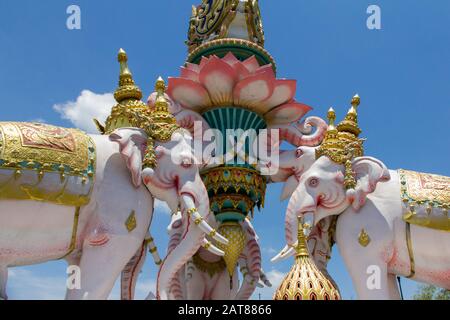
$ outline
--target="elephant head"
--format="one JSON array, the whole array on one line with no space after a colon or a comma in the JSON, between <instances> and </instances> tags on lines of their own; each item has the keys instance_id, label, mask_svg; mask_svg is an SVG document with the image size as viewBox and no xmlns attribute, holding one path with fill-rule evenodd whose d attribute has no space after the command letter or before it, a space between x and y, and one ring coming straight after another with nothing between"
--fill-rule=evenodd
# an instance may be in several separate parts
<instances>
[{"instance_id":1,"label":"elephant head","mask_svg":"<svg viewBox=\"0 0 450 320\"><path fill-rule=\"evenodd\" d=\"M158 298L167 299L167 290L170 280L175 274L198 249L202 244L206 234L210 236L215 240L226 245L228 241L214 230L207 222L210 213L209 206L209 201L206 189L199 175L199 162L195 158L192 148L192 139L190 133L183 129L178 130L173 133L170 142L156 142L154 147L157 164L155 168L142 168L144 155L147 145L147 135L143 130L132 128L124 128L115 130L110 136L110 140L118 142L120 151L126 162L127 166L131 173L133 184L137 187L143 182L154 197L167 202L172 212L181 211L185 227L181 242L169 251L160 268L158 275ZM207 246L217 254L224 254L221 250L211 244Z\"/></svg>"},{"instance_id":2,"label":"elephant head","mask_svg":"<svg viewBox=\"0 0 450 320\"><path fill-rule=\"evenodd\" d=\"M315 226L324 218L342 213L348 206L352 205L355 210L358 210L364 205L367 195L374 191L378 182L386 181L390 179L390 175L388 170L384 164L379 160L371 157L358 157L351 160L351 166L356 182L356 186L347 190L344 186L345 174L345 169L344 165L336 163L326 156L321 156L301 177L298 185L291 197L288 205L285 220L286 239L288 246L294 246L297 235L297 230L298 216L313 212L314 222Z\"/></svg>"}]
</instances>

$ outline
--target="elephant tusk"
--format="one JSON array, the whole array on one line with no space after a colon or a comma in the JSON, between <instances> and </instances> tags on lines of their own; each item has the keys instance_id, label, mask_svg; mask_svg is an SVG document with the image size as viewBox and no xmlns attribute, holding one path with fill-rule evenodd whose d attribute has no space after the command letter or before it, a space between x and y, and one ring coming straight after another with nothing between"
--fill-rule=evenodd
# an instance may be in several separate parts
<instances>
[{"instance_id":1,"label":"elephant tusk","mask_svg":"<svg viewBox=\"0 0 450 320\"><path fill-rule=\"evenodd\" d=\"M202 244L203 247L210 252L216 255L220 256L224 256L225 252L215 246L210 242L205 239L203 239Z\"/></svg>"},{"instance_id":2,"label":"elephant tusk","mask_svg":"<svg viewBox=\"0 0 450 320\"><path fill-rule=\"evenodd\" d=\"M224 237L221 235L214 229L205 221L204 220L198 212L197 209L194 208L187 211L190 216L191 219L204 233L208 235L215 240L225 245L228 245L229 241Z\"/></svg>"},{"instance_id":3,"label":"elephant tusk","mask_svg":"<svg viewBox=\"0 0 450 320\"><path fill-rule=\"evenodd\" d=\"M278 262L287 258L291 256L295 253L296 244L292 246L287 245L275 256L271 259L271 262L274 263Z\"/></svg>"}]
</instances>

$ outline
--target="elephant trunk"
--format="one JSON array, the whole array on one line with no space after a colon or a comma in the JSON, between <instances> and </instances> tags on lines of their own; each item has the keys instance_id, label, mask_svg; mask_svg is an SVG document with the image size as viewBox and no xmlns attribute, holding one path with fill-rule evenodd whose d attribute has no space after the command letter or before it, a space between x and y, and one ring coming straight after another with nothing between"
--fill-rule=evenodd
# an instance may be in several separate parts
<instances>
[{"instance_id":1,"label":"elephant trunk","mask_svg":"<svg viewBox=\"0 0 450 320\"><path fill-rule=\"evenodd\" d=\"M247 241L246 245L245 250L246 259L241 262L241 271L243 275L244 280L242 285L239 290L236 296L236 300L247 300L250 298L258 284L261 274L261 250L256 238L256 235L251 225L245 220L243 223L246 230L247 237Z\"/></svg>"},{"instance_id":2,"label":"elephant trunk","mask_svg":"<svg viewBox=\"0 0 450 320\"><path fill-rule=\"evenodd\" d=\"M182 189L180 199L181 207L185 228L179 244L170 251L167 254L158 273L157 289L158 299L168 299L168 290L171 281L178 271L195 253L201 245L206 233L219 242L228 243L228 240L216 233L205 220L207 219L210 213L209 208L209 202L206 190L203 185L197 185L200 190L196 190L195 194L197 197L192 196L194 192L187 192ZM222 250L216 249L222 254Z\"/></svg>"},{"instance_id":3,"label":"elephant trunk","mask_svg":"<svg viewBox=\"0 0 450 320\"><path fill-rule=\"evenodd\" d=\"M318 117L307 117L305 121L299 124L287 125L282 125L277 127L279 128L280 142L284 140L297 147L302 146L315 146L319 145L322 141L324 137L328 127L326 122L322 119ZM313 134L310 134L314 126L316 129Z\"/></svg>"},{"instance_id":4,"label":"elephant trunk","mask_svg":"<svg viewBox=\"0 0 450 320\"><path fill-rule=\"evenodd\" d=\"M131 259L127 264L121 273L121 300L133 300L134 298L135 288L137 281L138 276L143 266L146 259L147 251L147 246L146 241L142 241L144 242Z\"/></svg>"},{"instance_id":5,"label":"elephant trunk","mask_svg":"<svg viewBox=\"0 0 450 320\"><path fill-rule=\"evenodd\" d=\"M306 214L315 210L316 206L316 200L310 195L302 190L301 185L299 186L292 195L288 204L286 212L285 223L285 232L286 242L289 247L294 247L297 239L298 227L298 216Z\"/></svg>"}]
</instances>

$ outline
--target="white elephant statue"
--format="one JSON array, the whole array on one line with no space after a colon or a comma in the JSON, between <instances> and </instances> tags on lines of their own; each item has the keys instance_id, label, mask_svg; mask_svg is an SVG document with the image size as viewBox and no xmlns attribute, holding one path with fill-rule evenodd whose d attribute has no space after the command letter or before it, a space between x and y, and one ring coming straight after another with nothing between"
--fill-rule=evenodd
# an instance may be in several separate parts
<instances>
[{"instance_id":1,"label":"white elephant statue","mask_svg":"<svg viewBox=\"0 0 450 320\"><path fill-rule=\"evenodd\" d=\"M245 219L242 225L247 236L246 246L238 261L239 269L243 277L243 284L239 284L237 269L231 280L226 268L225 264L220 255L209 251L202 247L197 251L177 273L170 282L169 299L184 300L248 300L257 286L264 287L259 283L259 279L267 286L271 286L261 267L261 253L257 236L249 220ZM134 288L143 263L142 251L138 251L136 258L131 261L127 269L134 271L131 276L123 274L122 281L122 299L127 300L133 299ZM168 250L169 252L178 245L184 232L183 216L179 212L172 215L172 221L168 228L169 240ZM159 256L150 248L156 264L159 264ZM211 217L208 222L212 227L217 224Z\"/></svg>"},{"instance_id":2,"label":"white elephant statue","mask_svg":"<svg viewBox=\"0 0 450 320\"><path fill-rule=\"evenodd\" d=\"M157 164L155 169L141 169L148 136L143 130L135 128L120 128L109 135L87 135L75 129L67 129L46 125L17 123L0 123L0 139L1 147L11 151L11 157L30 156L25 162L0 161L0 297L6 300L7 267L30 265L63 258L71 265L79 266L82 287L67 291L66 299L107 299L117 277L142 244L152 219L154 198L166 201L172 210L180 208L184 217L192 222L185 232L185 240L170 251L162 264L158 282L163 288L178 269L173 265L184 265L186 261L181 253L186 250L192 255L202 244L205 233L210 234L213 230L205 221L209 214L209 204L206 190L201 180L191 147L191 135L182 128L174 132L170 142L154 142ZM50 163L61 160L54 155L65 156L67 161L76 161L80 155L87 156L88 171L69 175L67 166L55 167L37 164L33 157L46 157ZM53 153L45 154L51 148L66 151L76 148L78 153ZM227 240L215 232L214 239L226 244ZM211 245L216 254L224 253Z\"/></svg>"},{"instance_id":3,"label":"white elephant statue","mask_svg":"<svg viewBox=\"0 0 450 320\"><path fill-rule=\"evenodd\" d=\"M303 173L307 171L313 164L316 160L316 151L317 147L300 146L295 149L281 152L279 159L279 167L277 173L269 177L271 182L284 182L283 188L280 200L288 199L294 192L298 186ZM313 226L308 235L308 247L314 261L321 272L337 287L334 281L328 272L327 267L328 262L331 256L331 250L334 242L333 237L336 221L335 217L330 216L321 220L317 225ZM278 262L292 256L296 253L295 249L296 245L293 247L286 246L275 256L270 260L274 263Z\"/></svg>"},{"instance_id":4,"label":"white elephant statue","mask_svg":"<svg viewBox=\"0 0 450 320\"><path fill-rule=\"evenodd\" d=\"M447 211L450 197L450 178L446 177L403 170L388 170L380 160L362 155L362 141L358 137L360 130L357 125L356 108L360 98L356 101L352 101L352 107L344 120L335 128L334 123L335 116L333 110L329 111L330 124L324 140L316 153L317 160L302 175L297 188L291 196L287 209L285 226L287 247L295 246L298 217L313 213L314 225L320 225L321 221L334 216L338 216L334 237L352 279L359 299L400 299L395 276L402 276L441 287L450 289L450 224Z\"/></svg>"},{"instance_id":5,"label":"white elephant statue","mask_svg":"<svg viewBox=\"0 0 450 320\"><path fill-rule=\"evenodd\" d=\"M249 220L245 219L241 224L244 230L247 239L244 249L239 258L238 263L239 269L243 277L243 284L239 283L237 267L231 280L224 262L220 256L207 251L203 248L197 251L185 266L185 268L180 270L177 275L172 281L171 293L173 299L204 300L248 300L253 293L257 285L261 286L259 282L260 278L266 286L271 286L270 282L267 280L261 267L261 252L258 242L258 238ZM171 245L176 245L177 238L179 238L179 232L185 225L181 224L179 229L172 228ZM214 221L211 221L210 225L214 225Z\"/></svg>"}]
</instances>

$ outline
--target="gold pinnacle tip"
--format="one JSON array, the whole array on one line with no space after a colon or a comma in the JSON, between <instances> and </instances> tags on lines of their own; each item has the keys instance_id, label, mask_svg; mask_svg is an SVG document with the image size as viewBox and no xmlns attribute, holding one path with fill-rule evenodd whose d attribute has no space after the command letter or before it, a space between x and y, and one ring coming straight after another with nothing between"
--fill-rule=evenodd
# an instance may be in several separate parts
<instances>
[{"instance_id":1,"label":"gold pinnacle tip","mask_svg":"<svg viewBox=\"0 0 450 320\"><path fill-rule=\"evenodd\" d=\"M330 124L333 125L336 118L336 115L334 110L331 106L328 111L327 116L328 119Z\"/></svg>"},{"instance_id":2,"label":"gold pinnacle tip","mask_svg":"<svg viewBox=\"0 0 450 320\"><path fill-rule=\"evenodd\" d=\"M298 242L296 250L297 252L297 256L309 256L309 254L307 246L307 238L305 234L305 232L307 224L305 223L304 225L303 221L302 217L298 217L298 239L297 237Z\"/></svg>"},{"instance_id":3,"label":"gold pinnacle tip","mask_svg":"<svg viewBox=\"0 0 450 320\"><path fill-rule=\"evenodd\" d=\"M118 61L121 62L126 62L127 60L127 55L125 51L121 48L120 47L118 54Z\"/></svg>"},{"instance_id":4,"label":"gold pinnacle tip","mask_svg":"<svg viewBox=\"0 0 450 320\"><path fill-rule=\"evenodd\" d=\"M165 82L161 76L159 76L156 82L155 87L155 91L157 91L159 93L164 93L166 88L165 83Z\"/></svg>"},{"instance_id":5,"label":"gold pinnacle tip","mask_svg":"<svg viewBox=\"0 0 450 320\"><path fill-rule=\"evenodd\" d=\"M356 95L354 95L351 101L351 105L355 107L359 106L360 102L360 97L357 93Z\"/></svg>"}]
</instances>

